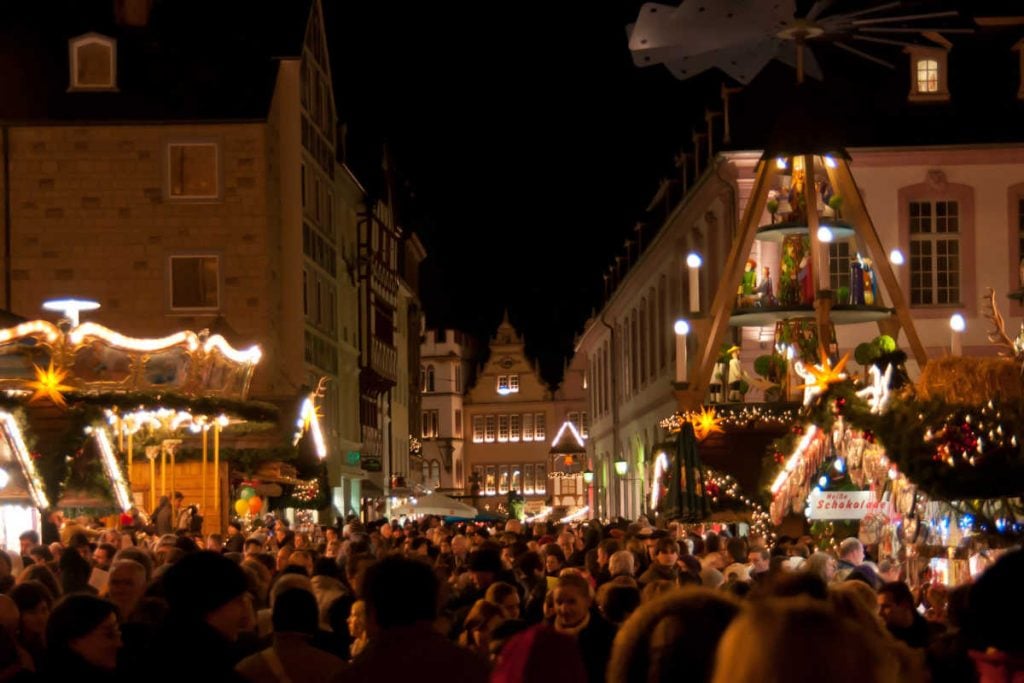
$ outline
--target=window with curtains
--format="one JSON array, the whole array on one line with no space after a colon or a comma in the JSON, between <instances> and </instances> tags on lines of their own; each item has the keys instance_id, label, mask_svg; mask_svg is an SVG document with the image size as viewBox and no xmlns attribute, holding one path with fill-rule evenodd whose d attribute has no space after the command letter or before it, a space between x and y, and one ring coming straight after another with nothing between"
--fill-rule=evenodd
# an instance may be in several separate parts
<instances>
[{"instance_id":1,"label":"window with curtains","mask_svg":"<svg viewBox=\"0 0 1024 683\"><path fill-rule=\"evenodd\" d=\"M545 422L546 418L544 413L534 413L534 440L539 441L545 440L546 436L545 429L546 427Z\"/></svg>"},{"instance_id":2,"label":"window with curtains","mask_svg":"<svg viewBox=\"0 0 1024 683\"><path fill-rule=\"evenodd\" d=\"M215 255L189 255L187 256L170 256L171 309L219 309L219 257Z\"/></svg>"},{"instance_id":3,"label":"window with curtains","mask_svg":"<svg viewBox=\"0 0 1024 683\"><path fill-rule=\"evenodd\" d=\"M509 415L503 414L498 416L498 421L497 440L500 442L507 442L509 438Z\"/></svg>"},{"instance_id":4,"label":"window with curtains","mask_svg":"<svg viewBox=\"0 0 1024 683\"><path fill-rule=\"evenodd\" d=\"M480 443L484 441L484 416L480 415L475 415L472 420L473 430L472 439L474 443Z\"/></svg>"},{"instance_id":5,"label":"window with curtains","mask_svg":"<svg viewBox=\"0 0 1024 683\"><path fill-rule=\"evenodd\" d=\"M520 441L522 432L521 427L521 416L518 414L513 414L509 416L509 441L516 442Z\"/></svg>"},{"instance_id":6,"label":"window with curtains","mask_svg":"<svg viewBox=\"0 0 1024 683\"><path fill-rule=\"evenodd\" d=\"M218 168L218 147L216 143L203 142L201 143L172 143L167 146L168 164L168 196L172 199L211 199L219 196Z\"/></svg>"},{"instance_id":7,"label":"window with curtains","mask_svg":"<svg viewBox=\"0 0 1024 683\"><path fill-rule=\"evenodd\" d=\"M485 475L484 490L487 495L495 495L497 491L497 474L496 467L492 465L485 467Z\"/></svg>"},{"instance_id":8,"label":"window with curtains","mask_svg":"<svg viewBox=\"0 0 1024 683\"><path fill-rule=\"evenodd\" d=\"M496 433L496 415L485 415L485 442L494 442Z\"/></svg>"},{"instance_id":9,"label":"window with curtains","mask_svg":"<svg viewBox=\"0 0 1024 683\"><path fill-rule=\"evenodd\" d=\"M523 421L522 434L522 441L534 441L534 425L533 414L527 413L522 416Z\"/></svg>"},{"instance_id":10,"label":"window with curtains","mask_svg":"<svg viewBox=\"0 0 1024 683\"><path fill-rule=\"evenodd\" d=\"M523 494L534 494L534 465L529 463L524 465L523 470Z\"/></svg>"}]
</instances>

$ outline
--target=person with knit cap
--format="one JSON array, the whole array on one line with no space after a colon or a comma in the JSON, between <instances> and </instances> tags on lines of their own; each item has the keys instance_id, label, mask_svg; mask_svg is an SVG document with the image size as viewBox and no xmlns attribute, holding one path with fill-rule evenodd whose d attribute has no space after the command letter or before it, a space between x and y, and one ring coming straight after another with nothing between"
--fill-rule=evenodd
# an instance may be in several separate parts
<instances>
[{"instance_id":1,"label":"person with knit cap","mask_svg":"<svg viewBox=\"0 0 1024 683\"><path fill-rule=\"evenodd\" d=\"M112 603L89 594L80 593L66 596L55 607L47 623L46 631L47 651L43 667L44 674L51 680L108 680L118 665L118 653L122 645L117 609Z\"/></svg>"},{"instance_id":2,"label":"person with knit cap","mask_svg":"<svg viewBox=\"0 0 1024 683\"><path fill-rule=\"evenodd\" d=\"M150 680L178 683L200 681L235 681L242 680L233 668L240 658L235 646L241 632L251 626L254 618L251 597L247 591L247 576L237 564L219 554L208 551L199 551L187 555L170 567L161 578L163 594L169 606L168 616L153 644L151 661L161 660L161 664L145 675ZM169 652L189 655L169 658L163 655ZM203 662L197 669L195 662Z\"/></svg>"}]
</instances>

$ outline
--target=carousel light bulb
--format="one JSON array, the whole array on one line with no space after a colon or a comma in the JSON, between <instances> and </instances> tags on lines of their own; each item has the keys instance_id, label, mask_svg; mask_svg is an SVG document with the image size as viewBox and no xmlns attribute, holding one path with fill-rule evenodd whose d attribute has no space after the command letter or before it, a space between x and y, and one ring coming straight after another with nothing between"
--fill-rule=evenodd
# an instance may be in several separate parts
<instances>
[{"instance_id":1,"label":"carousel light bulb","mask_svg":"<svg viewBox=\"0 0 1024 683\"><path fill-rule=\"evenodd\" d=\"M828 477L824 475L823 475L819 478L818 483L818 484L823 490L828 484Z\"/></svg>"},{"instance_id":2,"label":"carousel light bulb","mask_svg":"<svg viewBox=\"0 0 1024 683\"><path fill-rule=\"evenodd\" d=\"M899 248L895 248L890 251L889 258L891 264L897 266L902 266L905 262L905 258L903 254Z\"/></svg>"},{"instance_id":3,"label":"carousel light bulb","mask_svg":"<svg viewBox=\"0 0 1024 683\"><path fill-rule=\"evenodd\" d=\"M833 234L831 230L826 226L822 226L818 228L817 235L818 240L823 243L831 243L833 239Z\"/></svg>"},{"instance_id":4,"label":"carousel light bulb","mask_svg":"<svg viewBox=\"0 0 1024 683\"><path fill-rule=\"evenodd\" d=\"M689 334L690 330L689 324L686 320L680 319L675 322L673 327L675 334L680 335L680 336Z\"/></svg>"}]
</instances>

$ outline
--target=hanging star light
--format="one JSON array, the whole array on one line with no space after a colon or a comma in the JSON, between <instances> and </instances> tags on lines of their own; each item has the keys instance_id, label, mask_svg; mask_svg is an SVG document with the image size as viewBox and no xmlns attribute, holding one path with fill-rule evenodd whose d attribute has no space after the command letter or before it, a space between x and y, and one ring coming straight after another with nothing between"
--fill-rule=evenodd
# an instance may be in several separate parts
<instances>
[{"instance_id":1,"label":"hanging star light","mask_svg":"<svg viewBox=\"0 0 1024 683\"><path fill-rule=\"evenodd\" d=\"M54 369L52 357L46 370L34 364L33 365L36 375L36 380L27 382L25 387L35 390L29 401L35 402L44 398L48 398L56 405L62 408L66 408L66 403L61 392L71 391L75 388L62 383L67 375L67 371Z\"/></svg>"},{"instance_id":2,"label":"hanging star light","mask_svg":"<svg viewBox=\"0 0 1024 683\"><path fill-rule=\"evenodd\" d=\"M724 431L720 425L722 418L718 417L715 408L710 408L702 406L699 413L695 412L689 415L689 420L694 428L695 436L700 443L713 433L720 433Z\"/></svg>"},{"instance_id":3,"label":"hanging star light","mask_svg":"<svg viewBox=\"0 0 1024 683\"><path fill-rule=\"evenodd\" d=\"M845 380L847 375L842 371L851 354L844 355L834 368L826 353L821 351L821 364L809 367L805 366L798 360L794 365L795 370L806 382L797 389L804 389L804 396L803 405L807 406L819 395L827 390L830 385Z\"/></svg>"},{"instance_id":4,"label":"hanging star light","mask_svg":"<svg viewBox=\"0 0 1024 683\"><path fill-rule=\"evenodd\" d=\"M889 387L893 369L890 363L883 374L876 366L871 366L868 371L871 383L856 393L858 397L866 399L872 414L881 414L886 410L890 397Z\"/></svg>"}]
</instances>

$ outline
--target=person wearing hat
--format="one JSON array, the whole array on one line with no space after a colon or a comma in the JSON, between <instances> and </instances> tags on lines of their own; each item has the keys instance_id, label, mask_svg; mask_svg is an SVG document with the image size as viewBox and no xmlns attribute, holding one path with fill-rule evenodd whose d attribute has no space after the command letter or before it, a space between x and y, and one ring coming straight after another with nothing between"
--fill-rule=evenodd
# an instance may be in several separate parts
<instances>
[{"instance_id":1,"label":"person wearing hat","mask_svg":"<svg viewBox=\"0 0 1024 683\"><path fill-rule=\"evenodd\" d=\"M729 360L727 367L727 383L728 391L726 400L729 402L742 402L743 398L743 394L741 390L743 377L742 365L739 357L740 353L740 347L733 345L728 349L727 353Z\"/></svg>"},{"instance_id":2,"label":"person wearing hat","mask_svg":"<svg viewBox=\"0 0 1024 683\"><path fill-rule=\"evenodd\" d=\"M254 623L253 607L245 573L237 564L219 554L208 551L198 551L187 555L170 567L161 578L160 585L169 609L167 617L151 646L150 661L161 661L160 665L138 674L150 680L178 683L197 680L244 681L233 669L240 657L236 645L240 635ZM188 656L166 657L167 653L187 653ZM197 671L196 662L203 662Z\"/></svg>"}]
</instances>

